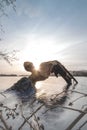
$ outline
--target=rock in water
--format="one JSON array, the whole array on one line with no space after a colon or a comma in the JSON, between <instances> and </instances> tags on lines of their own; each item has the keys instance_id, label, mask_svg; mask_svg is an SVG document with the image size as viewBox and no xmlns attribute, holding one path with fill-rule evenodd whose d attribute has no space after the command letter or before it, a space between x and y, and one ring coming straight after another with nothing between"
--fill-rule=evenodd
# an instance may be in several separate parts
<instances>
[{"instance_id":1,"label":"rock in water","mask_svg":"<svg viewBox=\"0 0 87 130\"><path fill-rule=\"evenodd\" d=\"M14 90L18 92L20 92L20 94L24 94L25 95L26 94L30 96L34 94L35 94L36 90L32 83L32 81L28 78L24 77L22 78L18 81L10 88L6 91L9 91Z\"/></svg>"}]
</instances>

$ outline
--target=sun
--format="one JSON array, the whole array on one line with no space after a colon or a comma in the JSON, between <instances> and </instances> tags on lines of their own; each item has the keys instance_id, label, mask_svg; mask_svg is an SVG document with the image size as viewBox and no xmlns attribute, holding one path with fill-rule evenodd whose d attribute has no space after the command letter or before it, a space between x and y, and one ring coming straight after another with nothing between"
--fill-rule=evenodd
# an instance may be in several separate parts
<instances>
[{"instance_id":1,"label":"sun","mask_svg":"<svg viewBox=\"0 0 87 130\"><path fill-rule=\"evenodd\" d=\"M19 58L22 63L26 61L32 62L36 70L38 70L40 66L41 63L47 60L47 58L50 59L48 58L50 54L49 55L50 51L48 54L48 49L49 47L46 48L46 46L37 45L33 44L35 45L26 44L28 45L22 50Z\"/></svg>"},{"instance_id":2,"label":"sun","mask_svg":"<svg viewBox=\"0 0 87 130\"><path fill-rule=\"evenodd\" d=\"M40 66L40 62L34 61L33 60L33 64L35 68L35 70L39 70Z\"/></svg>"},{"instance_id":3,"label":"sun","mask_svg":"<svg viewBox=\"0 0 87 130\"><path fill-rule=\"evenodd\" d=\"M58 46L54 46L55 40L50 37L50 38L48 37L35 35L33 34L31 35L26 35L26 38L24 47L21 51L19 55L18 59L20 59L20 62L19 60L20 64L24 65L22 64L27 61L32 62L35 67L36 70L38 70L40 66L39 65L43 62L51 60L56 59L58 58L59 60L59 56L56 55L56 51L57 53L59 48L56 47ZM23 65L20 69L24 70Z\"/></svg>"}]
</instances>

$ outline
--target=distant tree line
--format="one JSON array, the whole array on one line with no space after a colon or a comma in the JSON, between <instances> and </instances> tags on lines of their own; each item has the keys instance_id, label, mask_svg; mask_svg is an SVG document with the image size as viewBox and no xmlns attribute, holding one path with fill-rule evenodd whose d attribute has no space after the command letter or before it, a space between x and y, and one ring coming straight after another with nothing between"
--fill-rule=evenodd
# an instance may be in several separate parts
<instances>
[{"instance_id":1,"label":"distant tree line","mask_svg":"<svg viewBox=\"0 0 87 130\"><path fill-rule=\"evenodd\" d=\"M80 71L71 71L72 75L75 76L87 76L87 71L85 70L86 71L82 70Z\"/></svg>"}]
</instances>

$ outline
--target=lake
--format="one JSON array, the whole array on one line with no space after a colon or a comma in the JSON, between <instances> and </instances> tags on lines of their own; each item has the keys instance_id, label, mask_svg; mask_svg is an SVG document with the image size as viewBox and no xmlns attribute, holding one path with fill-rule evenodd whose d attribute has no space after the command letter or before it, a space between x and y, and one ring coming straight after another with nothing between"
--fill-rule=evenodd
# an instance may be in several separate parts
<instances>
[{"instance_id":1,"label":"lake","mask_svg":"<svg viewBox=\"0 0 87 130\"><path fill-rule=\"evenodd\" d=\"M76 111L65 109L57 107L46 112L46 106L43 106L41 110L36 113L37 114L35 115L40 117L40 122L44 125L44 129L47 130L65 130L71 123L80 113ZM62 92L64 88L65 86L66 88L66 83L61 77L57 78L53 77L51 77L44 81L38 82L37 81L36 86L37 89L36 96L38 100L39 98L43 100L44 99L47 103L49 106L50 99L57 94ZM14 104L21 104L22 102L23 112L26 118L29 115L32 110L31 105L30 107L30 102L27 102L29 101L23 103L23 102L22 98L20 98L13 92L11 93L5 93L6 98L2 95L0 95L0 102L4 104L4 105L9 107L12 108L16 105ZM83 105L87 104L87 97L81 97L78 101L74 100L81 96L84 96L75 92L68 94L66 99L62 105L64 106L73 108L81 110ZM21 78L22 77L0 77L0 92L4 91L9 88ZM85 77L76 77L77 81L79 82L77 86L76 84L74 91L78 91L83 93L87 93L87 78ZM23 121L23 118L21 118L21 115L18 107L19 116L13 120L11 119L6 120L9 125L11 124L14 130L17 130L20 125ZM72 130L77 130L82 124L82 123L86 121L87 117L86 114L75 126ZM36 109L39 105L40 107L40 103L35 102L33 106L33 109ZM27 124L21 129L24 130L28 130L29 128L28 124ZM84 125L81 130L85 130L87 129L87 125ZM73 105L71 106L69 106L70 101L71 102L73 102ZM73 87L73 86L72 84L70 87L70 91ZM4 118L6 118L5 114L4 113ZM29 98L28 100L30 100ZM58 104L57 102L56 104Z\"/></svg>"}]
</instances>

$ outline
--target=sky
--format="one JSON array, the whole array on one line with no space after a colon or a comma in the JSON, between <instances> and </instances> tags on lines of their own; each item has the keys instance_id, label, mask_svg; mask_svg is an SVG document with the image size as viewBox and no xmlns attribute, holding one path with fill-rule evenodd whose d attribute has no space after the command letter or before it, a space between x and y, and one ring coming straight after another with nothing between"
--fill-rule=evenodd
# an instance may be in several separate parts
<instances>
[{"instance_id":1,"label":"sky","mask_svg":"<svg viewBox=\"0 0 87 130\"><path fill-rule=\"evenodd\" d=\"M16 11L15 11L10 7L5 8L7 13L8 13L8 17L4 16L0 18L0 23L4 25L3 26L5 31L5 33L1 33L2 40L0 42L0 50L10 52L13 50L17 50L19 51L16 55L16 56L19 60L13 62L11 67L5 60L0 60L0 73L20 73L25 72L23 65L24 60L25 61L29 61L33 62L35 66L37 66L42 62L50 60L57 60L64 64L68 69L80 69L87 70L87 60L86 62L87 56L87 0L17 0L15 4L16 6Z\"/></svg>"}]
</instances>

